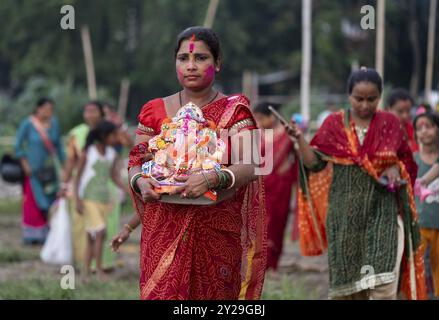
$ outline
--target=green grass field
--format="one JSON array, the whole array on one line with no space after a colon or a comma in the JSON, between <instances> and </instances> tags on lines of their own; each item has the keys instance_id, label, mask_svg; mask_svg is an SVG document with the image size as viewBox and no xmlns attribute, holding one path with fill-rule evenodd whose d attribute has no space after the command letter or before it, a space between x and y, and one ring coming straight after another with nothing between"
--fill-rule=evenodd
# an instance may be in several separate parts
<instances>
[{"instance_id":1,"label":"green grass field","mask_svg":"<svg viewBox=\"0 0 439 320\"><path fill-rule=\"evenodd\" d=\"M10 199L12 200L6 199L0 199L0 215L19 215L19 214L21 210L21 200L19 199Z\"/></svg>"},{"instance_id":2,"label":"green grass field","mask_svg":"<svg viewBox=\"0 0 439 320\"><path fill-rule=\"evenodd\" d=\"M127 300L138 299L137 276L130 279L120 279L103 283L95 279L91 280L88 284L77 283L75 280L75 289L61 289L61 280L50 277L45 277L37 278L31 277L17 281L12 279L0 284L0 299L46 299L57 300L64 299L87 300Z\"/></svg>"},{"instance_id":3,"label":"green grass field","mask_svg":"<svg viewBox=\"0 0 439 320\"><path fill-rule=\"evenodd\" d=\"M115 272L109 275L110 281L102 282L93 277L90 283L82 283L80 275L75 278L75 290L62 289L60 284L63 276L58 267L50 266L43 264L39 257L41 246L23 246L21 242L21 232L20 228L21 220L21 199L2 199L0 203L0 299L73 299L77 300L100 299L116 300L129 299L139 300L138 283L138 235L124 246L119 260L125 265L117 268ZM300 272L281 271L277 276L266 276L262 299L267 300L288 300L321 299L322 295L321 289L314 287L315 279L309 280L310 274L300 274ZM127 201L123 206L121 226L133 212L131 202ZM317 277L317 281L327 275L311 274L311 277Z\"/></svg>"}]
</instances>

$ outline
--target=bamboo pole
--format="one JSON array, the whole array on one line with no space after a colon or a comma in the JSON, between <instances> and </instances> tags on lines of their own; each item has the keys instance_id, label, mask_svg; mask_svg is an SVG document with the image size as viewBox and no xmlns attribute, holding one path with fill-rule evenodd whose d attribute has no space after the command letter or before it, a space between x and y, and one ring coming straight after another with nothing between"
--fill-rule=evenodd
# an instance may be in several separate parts
<instances>
[{"instance_id":1,"label":"bamboo pole","mask_svg":"<svg viewBox=\"0 0 439 320\"><path fill-rule=\"evenodd\" d=\"M97 95L96 82L94 65L92 47L90 37L89 29L87 25L81 26L81 36L82 42L85 61L88 89L89 99L93 100L97 99Z\"/></svg>"},{"instance_id":2,"label":"bamboo pole","mask_svg":"<svg viewBox=\"0 0 439 320\"><path fill-rule=\"evenodd\" d=\"M122 120L125 121L129 95L130 85L130 81L128 78L124 78L121 82L119 99L118 106L118 113Z\"/></svg>"},{"instance_id":3,"label":"bamboo pole","mask_svg":"<svg viewBox=\"0 0 439 320\"><path fill-rule=\"evenodd\" d=\"M433 76L434 62L435 36L437 9L437 0L430 0L429 28L428 34L428 38L427 61L426 68L425 91L425 100L428 104L430 102L432 89Z\"/></svg>"},{"instance_id":4,"label":"bamboo pole","mask_svg":"<svg viewBox=\"0 0 439 320\"><path fill-rule=\"evenodd\" d=\"M302 0L302 54L301 77L301 91L300 95L301 105L301 113L304 118L305 122L310 122L310 78L311 74L312 52L312 36L311 23L312 4L312 0Z\"/></svg>"},{"instance_id":5,"label":"bamboo pole","mask_svg":"<svg viewBox=\"0 0 439 320\"><path fill-rule=\"evenodd\" d=\"M208 28L212 28L214 23L215 18L219 2L219 0L210 0L208 8L204 22L204 27Z\"/></svg>"},{"instance_id":6,"label":"bamboo pole","mask_svg":"<svg viewBox=\"0 0 439 320\"><path fill-rule=\"evenodd\" d=\"M377 0L378 7L377 11L378 11L377 27L376 42L376 54L375 67L377 71L381 76L384 80L384 76L385 46L385 18L386 0Z\"/></svg>"},{"instance_id":7,"label":"bamboo pole","mask_svg":"<svg viewBox=\"0 0 439 320\"><path fill-rule=\"evenodd\" d=\"M413 57L411 77L410 84L410 92L413 97L417 97L418 95L420 77L421 67L421 50L419 44L419 24L417 20L416 13L416 0L410 0L408 3L408 7L409 15L408 19L409 29L409 38Z\"/></svg>"}]
</instances>

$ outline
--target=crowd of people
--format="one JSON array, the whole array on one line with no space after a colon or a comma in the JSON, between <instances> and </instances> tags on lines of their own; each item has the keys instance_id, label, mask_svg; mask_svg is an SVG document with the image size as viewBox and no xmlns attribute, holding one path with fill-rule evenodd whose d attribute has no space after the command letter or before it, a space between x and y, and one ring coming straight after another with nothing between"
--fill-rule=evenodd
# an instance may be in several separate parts
<instances>
[{"instance_id":1,"label":"crowd of people","mask_svg":"<svg viewBox=\"0 0 439 320\"><path fill-rule=\"evenodd\" d=\"M23 215L22 224L24 244L44 244L48 233L48 213L58 197L65 197L68 201L72 227L73 261L79 271L83 266L86 273L90 271L92 264L101 276L114 268L115 256L110 247L104 244L105 235L114 236L119 230L120 214L122 197L120 189L127 193L126 183L122 182L120 175L121 167L120 154L124 146L128 148L132 146L132 140L119 118L115 116L111 106L95 101L88 102L83 108L83 122L75 127L68 133L65 146L62 142L60 130L54 112L55 104L51 99L43 98L37 102L34 113L22 122L17 133L15 152L21 163L25 173L23 188ZM95 258L92 263L91 256Z\"/></svg>"},{"instance_id":2,"label":"crowd of people","mask_svg":"<svg viewBox=\"0 0 439 320\"><path fill-rule=\"evenodd\" d=\"M114 266L114 254L136 228L141 225L140 258L140 298L145 299L260 299L266 270L277 270L289 216L292 212L292 239L299 239L302 255L318 255L328 250L330 299L397 299L401 291L408 300L439 296L439 116L428 105L418 105L405 89L395 89L390 93L383 111L380 107L384 83L376 70L364 67L353 72L348 80L347 96L350 106L342 110L330 102L327 112L317 119L319 127L310 143L306 140L300 125L293 120L287 125L273 114L270 109L281 110L281 105L264 101L252 107L244 95L225 95L214 88L215 76L223 69L219 38L211 29L191 27L179 34L174 52L177 78L183 90L169 96L148 101L141 109L134 143L110 106L94 101L85 105L83 111L84 122L70 130L65 148L61 141L59 126L53 114L54 102L48 98L39 100L33 114L22 122L17 134L16 153L26 174L23 186L23 240L27 243L43 243L48 231L47 213L57 197L68 197L73 229L72 234L75 265L89 275L94 267L101 278ZM195 199L214 188L222 199L210 207L160 202L159 182L142 174L142 165L153 156L148 150L148 141L160 132L163 121L174 116L188 102L195 103L218 130L227 129L236 134L261 129L264 143L260 151L263 156L270 143L274 151L271 174L264 176L255 174L258 163L244 163L240 153L239 163L232 163L229 142L228 163L220 171L186 177L176 192L184 199ZM131 196L135 211L129 221L119 230L121 191ZM122 180L120 175L122 146L129 148L128 181ZM365 275L364 268L371 268L373 272ZM264 130L274 133L264 137Z\"/></svg>"}]
</instances>

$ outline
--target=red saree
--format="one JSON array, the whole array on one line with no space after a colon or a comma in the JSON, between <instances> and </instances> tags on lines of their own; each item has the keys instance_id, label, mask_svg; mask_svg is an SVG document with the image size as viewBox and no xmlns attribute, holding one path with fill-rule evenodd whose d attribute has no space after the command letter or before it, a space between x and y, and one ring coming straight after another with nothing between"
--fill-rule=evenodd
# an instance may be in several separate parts
<instances>
[{"instance_id":1,"label":"red saree","mask_svg":"<svg viewBox=\"0 0 439 320\"><path fill-rule=\"evenodd\" d=\"M401 276L401 289L408 299L426 299L423 256L420 247L418 220L413 193L413 185L416 178L417 168L399 120L390 113L378 111L372 120L363 145L359 143L353 123L348 112L340 111L328 117L311 142L316 151L322 154L323 159L329 162L324 170L316 173L310 173L308 177L305 176L303 164L301 167L301 187L299 191L299 221L301 249L304 255L319 255L326 249L328 244L326 239L325 226L329 192L332 179L332 164L351 165L358 165L377 181L385 169L395 164L399 166L402 178L410 182L406 187L400 189L397 194L400 205L400 214L404 220L405 245Z\"/></svg>"},{"instance_id":2,"label":"red saree","mask_svg":"<svg viewBox=\"0 0 439 320\"><path fill-rule=\"evenodd\" d=\"M407 136L408 142L409 145L412 152L415 153L419 151L419 147L415 138L414 133L414 129L413 125L409 122L406 122L404 126L405 131Z\"/></svg>"},{"instance_id":3,"label":"red saree","mask_svg":"<svg viewBox=\"0 0 439 320\"><path fill-rule=\"evenodd\" d=\"M268 224L267 239L267 268L277 269L279 259L282 252L285 229L288 218L293 183L297 180L297 161L295 161L294 149L294 145L285 130L280 131L282 132L274 133L273 142L273 170L271 174L266 176L264 182L266 190L266 203Z\"/></svg>"},{"instance_id":4,"label":"red saree","mask_svg":"<svg viewBox=\"0 0 439 320\"><path fill-rule=\"evenodd\" d=\"M190 300L249 299L259 299L262 289L266 258L266 246L264 190L262 180L258 180L237 190L235 196L214 206L199 206L170 204L158 202L143 204L137 195L132 195L135 206L142 222L142 232L140 250L140 299ZM247 98L243 96L233 96L228 98L224 98L203 107L204 118L215 122L219 128L243 130L251 130L256 129ZM162 120L167 117L163 99L157 99L149 102L144 106L139 116L138 134L154 135L159 133ZM142 165L147 143L143 143L134 147L130 154L129 167Z\"/></svg>"}]
</instances>

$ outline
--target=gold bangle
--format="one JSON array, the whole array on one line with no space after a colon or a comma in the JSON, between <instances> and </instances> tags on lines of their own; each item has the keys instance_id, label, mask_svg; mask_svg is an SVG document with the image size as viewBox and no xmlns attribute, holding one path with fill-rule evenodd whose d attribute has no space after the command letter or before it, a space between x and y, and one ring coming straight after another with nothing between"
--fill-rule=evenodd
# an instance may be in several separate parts
<instances>
[{"instance_id":1,"label":"gold bangle","mask_svg":"<svg viewBox=\"0 0 439 320\"><path fill-rule=\"evenodd\" d=\"M125 224L124 227L128 229L130 233L134 231L134 230L129 224Z\"/></svg>"}]
</instances>

